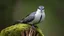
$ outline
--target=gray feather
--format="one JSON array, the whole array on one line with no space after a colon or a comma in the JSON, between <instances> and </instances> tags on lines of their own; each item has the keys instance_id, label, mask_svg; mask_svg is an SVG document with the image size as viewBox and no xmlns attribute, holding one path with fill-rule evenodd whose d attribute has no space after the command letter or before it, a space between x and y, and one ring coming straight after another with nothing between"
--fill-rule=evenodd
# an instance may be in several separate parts
<instances>
[{"instance_id":1,"label":"gray feather","mask_svg":"<svg viewBox=\"0 0 64 36\"><path fill-rule=\"evenodd\" d=\"M34 20L36 12L31 13L30 15L23 19L23 23L32 22L30 21Z\"/></svg>"}]
</instances>

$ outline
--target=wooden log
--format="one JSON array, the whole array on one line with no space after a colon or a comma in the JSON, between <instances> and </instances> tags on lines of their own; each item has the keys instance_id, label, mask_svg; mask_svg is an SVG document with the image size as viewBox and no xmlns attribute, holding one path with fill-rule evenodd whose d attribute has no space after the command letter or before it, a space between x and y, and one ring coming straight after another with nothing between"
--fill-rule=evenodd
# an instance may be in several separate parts
<instances>
[{"instance_id":1,"label":"wooden log","mask_svg":"<svg viewBox=\"0 0 64 36\"><path fill-rule=\"evenodd\" d=\"M39 36L38 32L35 27L31 27L27 30L23 30L25 31L21 32L21 36Z\"/></svg>"}]
</instances>

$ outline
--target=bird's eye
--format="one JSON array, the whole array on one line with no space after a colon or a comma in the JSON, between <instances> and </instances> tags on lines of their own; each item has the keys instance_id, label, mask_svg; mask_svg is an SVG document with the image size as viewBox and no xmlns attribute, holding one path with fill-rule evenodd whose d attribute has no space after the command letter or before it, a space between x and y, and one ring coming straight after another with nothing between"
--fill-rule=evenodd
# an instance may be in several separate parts
<instances>
[{"instance_id":1,"label":"bird's eye","mask_svg":"<svg viewBox=\"0 0 64 36\"><path fill-rule=\"evenodd\" d=\"M39 7L38 9L40 9Z\"/></svg>"}]
</instances>

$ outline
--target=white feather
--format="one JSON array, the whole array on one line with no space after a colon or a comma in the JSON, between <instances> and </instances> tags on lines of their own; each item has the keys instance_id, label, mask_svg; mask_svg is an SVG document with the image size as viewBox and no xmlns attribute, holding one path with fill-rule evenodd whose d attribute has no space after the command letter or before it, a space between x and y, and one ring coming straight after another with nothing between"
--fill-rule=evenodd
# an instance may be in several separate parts
<instances>
[{"instance_id":1,"label":"white feather","mask_svg":"<svg viewBox=\"0 0 64 36\"><path fill-rule=\"evenodd\" d=\"M45 17L45 13L43 9L41 13L41 10L39 9L37 9L34 20L32 22L28 22L31 24L36 23L38 23L42 14L42 18L40 22L43 21Z\"/></svg>"}]
</instances>

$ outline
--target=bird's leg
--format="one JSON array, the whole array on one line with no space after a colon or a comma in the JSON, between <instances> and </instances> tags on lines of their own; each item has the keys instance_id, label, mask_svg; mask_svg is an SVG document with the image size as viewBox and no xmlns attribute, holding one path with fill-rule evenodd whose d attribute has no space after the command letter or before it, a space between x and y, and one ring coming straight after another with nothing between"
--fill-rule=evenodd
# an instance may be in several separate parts
<instances>
[{"instance_id":1,"label":"bird's leg","mask_svg":"<svg viewBox=\"0 0 64 36\"><path fill-rule=\"evenodd\" d=\"M33 27L31 28L36 28L38 27L34 24L29 24Z\"/></svg>"}]
</instances>

